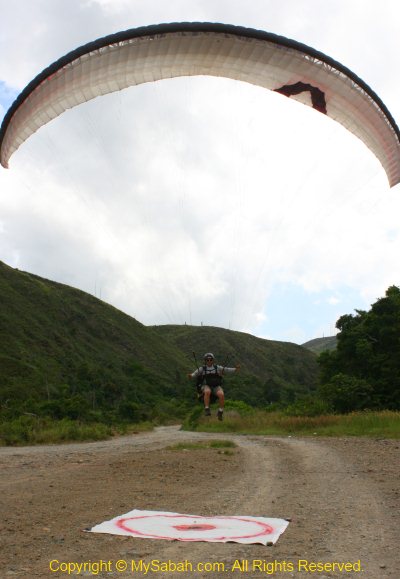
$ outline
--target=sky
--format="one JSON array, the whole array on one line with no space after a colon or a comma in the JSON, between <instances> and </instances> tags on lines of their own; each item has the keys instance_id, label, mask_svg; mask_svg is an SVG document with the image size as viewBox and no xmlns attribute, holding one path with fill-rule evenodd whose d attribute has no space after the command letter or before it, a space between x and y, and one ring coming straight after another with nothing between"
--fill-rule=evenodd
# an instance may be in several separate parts
<instances>
[{"instance_id":1,"label":"sky","mask_svg":"<svg viewBox=\"0 0 400 579\"><path fill-rule=\"evenodd\" d=\"M228 79L195 77L148 83L90 101L67 112L40 129L12 157L8 171L0 167L0 260L12 267L81 289L129 314L144 324L178 324L211 325L247 332L262 338L300 343L334 334L337 319L358 309L367 309L392 285L400 285L400 184L390 190L384 170L369 149L340 125L305 106L261 88ZM0 120L23 87L49 64L80 45L120 30L158 23L188 21L220 22L265 30L307 44L344 64L371 86L400 124L400 86L398 78L400 3L395 0L135 0L0 0Z\"/></svg>"}]
</instances>

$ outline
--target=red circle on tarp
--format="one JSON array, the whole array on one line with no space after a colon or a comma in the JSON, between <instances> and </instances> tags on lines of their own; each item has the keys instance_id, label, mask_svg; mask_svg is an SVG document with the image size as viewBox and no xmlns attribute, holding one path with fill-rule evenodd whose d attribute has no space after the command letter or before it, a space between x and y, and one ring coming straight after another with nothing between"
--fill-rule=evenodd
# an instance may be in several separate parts
<instances>
[{"instance_id":1,"label":"red circle on tarp","mask_svg":"<svg viewBox=\"0 0 400 579\"><path fill-rule=\"evenodd\" d=\"M134 517L121 518L115 521L115 525L119 528L133 535L148 538L187 541L207 540L201 532L198 537L180 536L169 536L163 533L158 534L153 531L141 531L130 526L135 521L139 522L146 519L156 519L158 526L162 526L160 523L161 519L167 519L170 530L177 530L173 523L183 519L192 521L189 524L179 525L184 527L184 531L195 530L205 531L204 526L209 524L197 522L202 519L206 521L211 520L217 524L211 526L218 531L218 521L228 521L233 520L237 522L254 525L257 527L256 532L241 535L212 537L209 541L231 541L243 539L251 539L271 534L275 530L269 525L261 521L253 520L242 517L207 517L172 514L156 514L152 515L141 515ZM203 529L192 528L199 524ZM167 529L162 531L165 533Z\"/></svg>"},{"instance_id":2,"label":"red circle on tarp","mask_svg":"<svg viewBox=\"0 0 400 579\"><path fill-rule=\"evenodd\" d=\"M172 527L177 530L182 531L186 531L197 530L202 531L214 529L217 527L214 525L205 524L201 524L193 523L195 524L181 525L173 525Z\"/></svg>"}]
</instances>

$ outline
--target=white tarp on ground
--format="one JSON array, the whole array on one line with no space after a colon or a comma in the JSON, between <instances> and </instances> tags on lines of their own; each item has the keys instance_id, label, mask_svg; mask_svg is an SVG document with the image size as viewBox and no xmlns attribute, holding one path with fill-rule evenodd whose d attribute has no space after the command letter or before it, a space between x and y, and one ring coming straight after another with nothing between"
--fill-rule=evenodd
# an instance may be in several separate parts
<instances>
[{"instance_id":1,"label":"white tarp on ground","mask_svg":"<svg viewBox=\"0 0 400 579\"><path fill-rule=\"evenodd\" d=\"M109 521L104 522L93 527L89 532L105 533L143 538L185 541L234 542L247 544L260 543L266 545L275 543L289 524L287 520L274 518L247 516L218 516L210 517L166 512L133 510L125 514L118 516Z\"/></svg>"}]
</instances>

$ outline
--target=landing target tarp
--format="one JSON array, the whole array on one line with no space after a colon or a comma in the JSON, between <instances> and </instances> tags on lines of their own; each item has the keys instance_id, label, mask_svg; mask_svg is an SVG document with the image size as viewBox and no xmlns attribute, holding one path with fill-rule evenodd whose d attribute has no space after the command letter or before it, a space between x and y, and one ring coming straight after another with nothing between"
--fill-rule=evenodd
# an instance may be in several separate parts
<instances>
[{"instance_id":1,"label":"landing target tarp","mask_svg":"<svg viewBox=\"0 0 400 579\"><path fill-rule=\"evenodd\" d=\"M139 538L172 540L192 542L196 541L215 542L233 542L247 544L259 543L265 545L273 545L289 524L287 520L274 518L246 516L219 516L211 517L165 512L133 510L125 514L118 516L93 527L89 532L100 533L105 533L128 536Z\"/></svg>"}]
</instances>

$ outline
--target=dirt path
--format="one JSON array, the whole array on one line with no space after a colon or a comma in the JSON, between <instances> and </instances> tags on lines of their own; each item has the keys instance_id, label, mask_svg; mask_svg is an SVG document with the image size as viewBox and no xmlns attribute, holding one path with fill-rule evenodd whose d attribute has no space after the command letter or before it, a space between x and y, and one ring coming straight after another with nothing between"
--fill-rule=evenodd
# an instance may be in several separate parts
<instances>
[{"instance_id":1,"label":"dirt path","mask_svg":"<svg viewBox=\"0 0 400 579\"><path fill-rule=\"evenodd\" d=\"M63 570L66 563L87 563L86 570L78 576L103 578L136 576L225 578L282 577L362 577L366 579L396 578L400 576L400 534L399 441L382 440L236 436L181 432L175 427L162 427L154 432L129 436L103 442L40 447L0 448L0 578L19 577L69 577ZM86 533L82 530L135 508L207 515L247 515L291 518L291 523L275 546L205 543L185 543ZM214 449L173 451L165 447L177 442L208 438L234 439L238 447L230 452ZM355 564L354 571L315 570L301 561ZM186 564L185 571L168 572L155 565L154 561ZM153 569L132 572L132 560L137 565L153 562ZM128 571L116 571L116 561L127 561ZM209 571L197 571L198 564L209 564ZM362 571L356 571L359 560ZM101 560L102 570L96 573Z\"/></svg>"}]
</instances>

